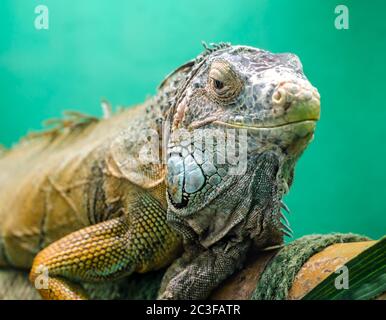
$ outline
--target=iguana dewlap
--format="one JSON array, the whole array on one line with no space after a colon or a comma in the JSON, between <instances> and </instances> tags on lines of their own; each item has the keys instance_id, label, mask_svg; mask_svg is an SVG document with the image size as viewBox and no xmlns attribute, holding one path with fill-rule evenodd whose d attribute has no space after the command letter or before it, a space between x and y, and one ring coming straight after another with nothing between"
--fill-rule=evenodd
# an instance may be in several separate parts
<instances>
[{"instance_id":1,"label":"iguana dewlap","mask_svg":"<svg viewBox=\"0 0 386 320\"><path fill-rule=\"evenodd\" d=\"M250 47L221 44L208 48L195 59L183 65L165 79L156 94L142 105L128 109L102 120L71 113L69 119L60 121L56 129L26 139L0 157L0 267L31 268L30 279L45 299L86 299L78 283L90 281L106 281L128 275L133 272L145 272L165 267L174 261L165 274L159 297L163 299L205 299L213 289L242 265L250 245L265 247L281 243L289 228L282 222L281 199L291 186L295 163L312 138L320 110L319 94L304 76L299 58L292 54L276 54Z\"/></svg>"}]
</instances>

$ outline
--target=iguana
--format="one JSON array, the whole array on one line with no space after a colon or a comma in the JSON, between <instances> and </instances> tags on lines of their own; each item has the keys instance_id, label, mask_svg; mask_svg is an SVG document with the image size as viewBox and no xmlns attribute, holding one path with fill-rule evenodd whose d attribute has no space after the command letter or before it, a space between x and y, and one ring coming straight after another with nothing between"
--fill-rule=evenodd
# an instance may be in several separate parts
<instances>
[{"instance_id":1,"label":"iguana","mask_svg":"<svg viewBox=\"0 0 386 320\"><path fill-rule=\"evenodd\" d=\"M78 283L108 281L137 272L141 273L171 265L165 274L159 294L159 299L203 299L226 278L242 267L248 249L252 246L262 249L282 243L284 235L289 232L281 212L282 198L291 186L295 163L312 138L320 110L320 95L304 75L300 61L295 54L275 54L257 48L220 43L209 46L197 57L178 68L162 82L156 94L141 105L127 109L101 120L73 112L53 129L25 139L0 157L0 267L30 269L30 279L44 299L87 299Z\"/></svg>"}]
</instances>

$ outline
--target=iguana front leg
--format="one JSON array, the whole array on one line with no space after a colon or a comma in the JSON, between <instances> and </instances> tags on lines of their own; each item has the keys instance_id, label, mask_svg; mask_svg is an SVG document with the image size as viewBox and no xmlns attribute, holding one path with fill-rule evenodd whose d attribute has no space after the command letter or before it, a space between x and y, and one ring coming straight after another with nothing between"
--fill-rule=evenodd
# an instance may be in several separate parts
<instances>
[{"instance_id":1,"label":"iguana front leg","mask_svg":"<svg viewBox=\"0 0 386 320\"><path fill-rule=\"evenodd\" d=\"M107 279L116 278L123 274L132 272L135 268L138 260L128 244L130 235L129 230L124 217L121 217L90 226L72 233L47 247L38 254L35 259L30 274L30 279L35 285L42 297L46 299L83 299L87 298L80 286L73 282L81 280L92 281L96 281ZM39 277L48 276L47 280Z\"/></svg>"},{"instance_id":2,"label":"iguana front leg","mask_svg":"<svg viewBox=\"0 0 386 320\"><path fill-rule=\"evenodd\" d=\"M87 297L75 282L95 282L118 278L129 274L135 271L140 273L161 268L169 264L180 252L181 238L171 230L166 221L166 213L156 200L145 194L137 196L136 204L131 206L131 212L126 215L84 228L68 235L42 250L35 258L30 275L30 279L35 285L43 298L52 299L83 299ZM48 275L48 279L40 278ZM42 287L38 285L47 284Z\"/></svg>"},{"instance_id":3,"label":"iguana front leg","mask_svg":"<svg viewBox=\"0 0 386 320\"><path fill-rule=\"evenodd\" d=\"M210 248L197 253L186 250L183 256L174 263L168 270L164 277L159 294L159 299L183 299L185 300L206 299L213 290L223 281L236 271L242 267L247 251L250 246L250 240L246 240L241 242L224 242L217 244Z\"/></svg>"}]
</instances>

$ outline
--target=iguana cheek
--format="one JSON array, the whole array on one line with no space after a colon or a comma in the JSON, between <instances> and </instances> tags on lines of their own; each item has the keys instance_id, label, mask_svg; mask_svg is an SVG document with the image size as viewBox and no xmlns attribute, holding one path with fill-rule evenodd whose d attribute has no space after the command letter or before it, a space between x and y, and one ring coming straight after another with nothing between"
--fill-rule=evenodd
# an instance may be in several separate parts
<instances>
[{"instance_id":1,"label":"iguana cheek","mask_svg":"<svg viewBox=\"0 0 386 320\"><path fill-rule=\"evenodd\" d=\"M187 200L188 195L194 193L198 191L204 186L205 182L205 177L202 170L193 157L193 156L188 154L185 158L177 154L173 154L168 161L168 171L167 178L168 190L171 200L176 204L182 204L183 200Z\"/></svg>"},{"instance_id":2,"label":"iguana cheek","mask_svg":"<svg viewBox=\"0 0 386 320\"><path fill-rule=\"evenodd\" d=\"M182 201L183 188L184 176L184 161L180 156L176 155L172 155L169 159L167 164L168 168L167 180L168 188L168 192L171 198L174 203L181 203Z\"/></svg>"},{"instance_id":3,"label":"iguana cheek","mask_svg":"<svg viewBox=\"0 0 386 320\"><path fill-rule=\"evenodd\" d=\"M185 192L189 193L193 193L196 192L202 188L205 182L205 178L201 169L191 155L189 155L185 158L184 162L185 170L185 179L184 186Z\"/></svg>"}]
</instances>

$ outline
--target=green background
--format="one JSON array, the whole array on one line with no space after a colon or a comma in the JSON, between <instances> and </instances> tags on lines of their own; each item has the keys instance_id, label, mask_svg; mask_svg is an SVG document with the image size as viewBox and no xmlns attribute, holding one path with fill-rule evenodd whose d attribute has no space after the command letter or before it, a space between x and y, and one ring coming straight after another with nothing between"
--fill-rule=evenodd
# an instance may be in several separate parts
<instances>
[{"instance_id":1,"label":"green background","mask_svg":"<svg viewBox=\"0 0 386 320\"><path fill-rule=\"evenodd\" d=\"M320 91L322 99L322 113L314 141L299 162L294 185L285 200L292 211L290 218L296 237L305 234L337 231L362 233L377 238L384 234L386 229L386 172L385 168L386 148L385 66L386 50L386 1L276 1L251 1L165 0L161 1L139 0L132 1L56 0L2 0L0 6L0 142L9 147L29 130L41 128L41 122L45 119L59 116L64 109L75 109L100 116L100 98L106 98L114 105L130 105L141 102L148 94L152 94L165 75L178 65L195 56L201 51L201 40L208 42L226 41L259 47L275 52L294 52L300 56L307 76ZM334 26L335 15L334 10L338 4L348 5L350 15L350 29L337 31ZM43 3L49 7L49 30L35 30L34 25L34 7Z\"/></svg>"}]
</instances>

